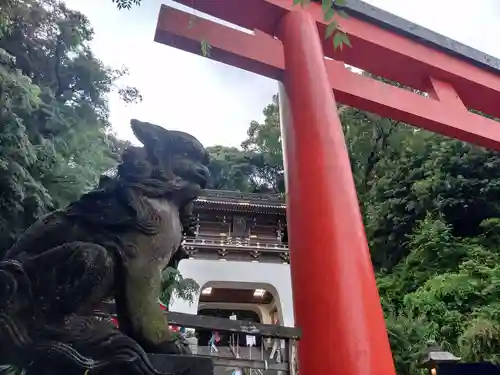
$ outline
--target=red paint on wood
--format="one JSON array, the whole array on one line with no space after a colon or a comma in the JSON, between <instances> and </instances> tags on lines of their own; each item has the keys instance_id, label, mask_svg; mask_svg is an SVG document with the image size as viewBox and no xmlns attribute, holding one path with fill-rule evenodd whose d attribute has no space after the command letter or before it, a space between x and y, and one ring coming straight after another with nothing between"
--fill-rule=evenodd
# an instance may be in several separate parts
<instances>
[{"instance_id":1,"label":"red paint on wood","mask_svg":"<svg viewBox=\"0 0 500 375\"><path fill-rule=\"evenodd\" d=\"M340 26L348 34L353 48L345 48L334 52L331 40L323 41L325 55L370 72L418 89L426 90L429 76L451 83L466 106L479 110L491 115L500 117L500 107L498 103L500 95L500 75L477 67L464 60L361 20L351 17L347 19L339 19ZM281 18L293 8L292 0L229 0L207 1L177 0L178 2L229 22L251 30L257 29L274 36L276 26ZM320 34L324 35L326 25L323 18L320 4L312 3L306 9L315 19L318 25ZM219 35L221 39L229 36Z\"/></svg>"},{"instance_id":2,"label":"red paint on wood","mask_svg":"<svg viewBox=\"0 0 500 375\"><path fill-rule=\"evenodd\" d=\"M214 60L272 78L277 78L284 66L282 47L279 41L257 30L255 36L215 23L163 5L160 11L154 41L197 54L201 53L200 41L204 40L211 46L210 53L210 58ZM190 22L193 26L189 28Z\"/></svg>"},{"instance_id":3,"label":"red paint on wood","mask_svg":"<svg viewBox=\"0 0 500 375\"><path fill-rule=\"evenodd\" d=\"M299 345L299 374L391 375L395 373L382 310L359 207L348 154L340 121L326 71L320 39L313 19L305 11L290 12L283 20L280 36L283 41L286 66L284 81L290 105L291 121L281 125L284 142L287 188L287 218L291 256L290 266L292 279L296 323L303 333Z\"/></svg>"},{"instance_id":4,"label":"red paint on wood","mask_svg":"<svg viewBox=\"0 0 500 375\"><path fill-rule=\"evenodd\" d=\"M346 70L342 63L331 60L325 60L330 84L338 102L369 111L451 137L500 151L500 124L492 120L470 113L456 100L450 102L452 94L448 94L448 99L443 98L445 85L449 93L453 88L449 82L444 83L437 79L428 77L424 90L431 93L433 97L427 98L412 92L395 87ZM215 60L275 79L281 79L285 66L282 42L261 32L249 34L199 18L194 21L195 26L188 29L190 15L186 13L164 6L160 12L155 41L176 47L200 55L200 40L206 40L212 47L210 57ZM441 97L434 93L435 89L430 89L432 80L441 87Z\"/></svg>"},{"instance_id":5,"label":"red paint on wood","mask_svg":"<svg viewBox=\"0 0 500 375\"><path fill-rule=\"evenodd\" d=\"M437 79L433 77L430 77L429 80L430 85L427 91L430 97L441 102L446 104L448 106L454 106L461 110L466 110L466 108L455 90L452 85L447 82Z\"/></svg>"}]
</instances>

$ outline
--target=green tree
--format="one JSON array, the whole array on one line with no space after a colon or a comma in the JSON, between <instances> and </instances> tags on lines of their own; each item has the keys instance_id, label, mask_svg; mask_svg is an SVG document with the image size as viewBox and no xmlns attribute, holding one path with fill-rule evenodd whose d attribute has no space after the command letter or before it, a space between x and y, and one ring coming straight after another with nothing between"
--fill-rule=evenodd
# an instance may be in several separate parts
<instances>
[{"instance_id":1,"label":"green tree","mask_svg":"<svg viewBox=\"0 0 500 375\"><path fill-rule=\"evenodd\" d=\"M196 281L190 278L183 278L180 272L176 269L169 267L163 272L162 285L162 292L160 296L160 301L168 307L173 297L179 298L191 303L195 302L194 300L198 295L200 287L196 282Z\"/></svg>"},{"instance_id":2,"label":"green tree","mask_svg":"<svg viewBox=\"0 0 500 375\"><path fill-rule=\"evenodd\" d=\"M210 155L210 163L209 167L211 174L210 188L227 190L248 191L252 190L251 176L255 170L252 164L252 155L234 147L217 146L207 147Z\"/></svg>"},{"instance_id":3,"label":"green tree","mask_svg":"<svg viewBox=\"0 0 500 375\"><path fill-rule=\"evenodd\" d=\"M10 55L4 50L0 48L0 192L0 213L0 249L4 249L9 246L24 229L42 212L48 209L51 204L51 198L46 188L31 175L30 170L34 168L39 157L43 157L42 153L30 142L23 119L32 115L38 108L41 102L39 97L40 91L39 87L32 84L31 80L16 69L14 57Z\"/></svg>"},{"instance_id":4,"label":"green tree","mask_svg":"<svg viewBox=\"0 0 500 375\"><path fill-rule=\"evenodd\" d=\"M134 6L138 6L141 4L141 0L112 0L113 3L115 3L118 9L130 9Z\"/></svg>"},{"instance_id":5,"label":"green tree","mask_svg":"<svg viewBox=\"0 0 500 375\"><path fill-rule=\"evenodd\" d=\"M279 113L279 104L278 95L274 95L271 103L263 110L264 122L260 123L256 121L252 121L247 131L248 138L242 142L241 146L244 151L248 153L253 153L252 163L255 169L253 174L255 190L260 191L270 191L275 193L284 192L284 176L282 146L281 139Z\"/></svg>"},{"instance_id":6,"label":"green tree","mask_svg":"<svg viewBox=\"0 0 500 375\"><path fill-rule=\"evenodd\" d=\"M127 73L125 69L116 70L104 66L93 54L89 46L93 33L88 21L82 14L69 10L63 3L56 0L27 0L22 2L13 0L0 10L1 20L4 31L0 40L0 101L2 108L0 116L0 184L2 192L0 199L0 253L9 247L21 232L39 216L52 209L64 206L94 185L102 172L115 164L119 158L120 141L111 134L108 119L107 96L111 91L117 91L127 103L142 99L136 89L117 85L120 78Z\"/></svg>"}]
</instances>

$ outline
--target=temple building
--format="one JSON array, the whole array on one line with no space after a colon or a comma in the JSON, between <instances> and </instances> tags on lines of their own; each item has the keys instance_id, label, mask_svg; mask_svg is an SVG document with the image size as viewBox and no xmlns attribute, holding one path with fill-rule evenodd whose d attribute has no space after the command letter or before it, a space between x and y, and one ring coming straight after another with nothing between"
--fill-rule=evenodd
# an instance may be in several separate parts
<instances>
[{"instance_id":1,"label":"temple building","mask_svg":"<svg viewBox=\"0 0 500 375\"><path fill-rule=\"evenodd\" d=\"M235 316L239 320L247 320L267 324L276 324L293 327L294 325L286 225L285 204L277 194L259 194L217 190L207 190L195 202L196 229L194 235L184 238L184 248L190 257L180 262L179 269L184 278L192 278L200 285L200 292L193 304L174 298L170 306L171 311L230 318Z\"/></svg>"}]
</instances>

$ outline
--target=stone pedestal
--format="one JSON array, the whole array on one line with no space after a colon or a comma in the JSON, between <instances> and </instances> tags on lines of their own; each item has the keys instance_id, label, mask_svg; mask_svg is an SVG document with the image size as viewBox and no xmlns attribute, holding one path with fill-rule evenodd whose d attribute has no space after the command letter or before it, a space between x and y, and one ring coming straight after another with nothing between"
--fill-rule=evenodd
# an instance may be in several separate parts
<instances>
[{"instance_id":1,"label":"stone pedestal","mask_svg":"<svg viewBox=\"0 0 500 375\"><path fill-rule=\"evenodd\" d=\"M214 371L213 361L209 358L186 355L176 355L154 354L147 354L153 366L159 371L163 373L191 375L213 375Z\"/></svg>"}]
</instances>

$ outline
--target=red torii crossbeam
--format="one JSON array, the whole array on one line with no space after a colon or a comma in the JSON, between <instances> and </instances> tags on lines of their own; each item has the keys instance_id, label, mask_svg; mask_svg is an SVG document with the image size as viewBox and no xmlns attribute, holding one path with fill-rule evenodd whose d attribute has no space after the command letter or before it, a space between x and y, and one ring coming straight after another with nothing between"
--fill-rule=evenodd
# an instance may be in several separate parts
<instances>
[{"instance_id":1,"label":"red torii crossbeam","mask_svg":"<svg viewBox=\"0 0 500 375\"><path fill-rule=\"evenodd\" d=\"M209 58L281 81L284 87L280 94L287 189L287 211L291 257L291 268L296 324L304 333L299 345L299 371L304 375L328 374L357 375L391 375L395 372L347 152L341 126L336 109L336 101L478 145L500 150L500 127L497 122L469 112L467 107L500 118L500 75L490 57L475 61L449 53L362 19L357 16L339 20L340 27L349 35L352 47L334 51L331 41L323 38L326 26L319 3L303 8L292 6L292 0L179 0L177 2L255 32L245 33L165 6L161 8L156 31L155 41L200 55L200 41L206 41L211 47ZM428 93L427 97L352 72L345 68L344 63Z\"/></svg>"}]
</instances>

